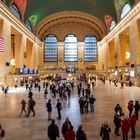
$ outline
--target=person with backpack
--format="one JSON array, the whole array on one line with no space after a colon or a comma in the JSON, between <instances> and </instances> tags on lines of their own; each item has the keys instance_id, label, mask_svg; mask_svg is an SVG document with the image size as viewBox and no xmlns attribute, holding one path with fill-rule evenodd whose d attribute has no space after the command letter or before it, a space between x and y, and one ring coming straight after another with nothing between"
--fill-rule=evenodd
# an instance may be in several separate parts
<instances>
[{"instance_id":1,"label":"person with backpack","mask_svg":"<svg viewBox=\"0 0 140 140\"><path fill-rule=\"evenodd\" d=\"M31 96L30 98L29 96L28 105L28 112L26 116L29 117L31 110L33 112L33 116L35 116L35 114L34 107L36 103Z\"/></svg>"},{"instance_id":2,"label":"person with backpack","mask_svg":"<svg viewBox=\"0 0 140 140\"><path fill-rule=\"evenodd\" d=\"M5 130L3 129L1 123L0 126L0 138L4 137L5 135Z\"/></svg>"},{"instance_id":3,"label":"person with backpack","mask_svg":"<svg viewBox=\"0 0 140 140\"><path fill-rule=\"evenodd\" d=\"M57 103L56 106L58 113L58 119L61 120L61 113L62 107L61 103L59 99L57 99Z\"/></svg>"}]
</instances>

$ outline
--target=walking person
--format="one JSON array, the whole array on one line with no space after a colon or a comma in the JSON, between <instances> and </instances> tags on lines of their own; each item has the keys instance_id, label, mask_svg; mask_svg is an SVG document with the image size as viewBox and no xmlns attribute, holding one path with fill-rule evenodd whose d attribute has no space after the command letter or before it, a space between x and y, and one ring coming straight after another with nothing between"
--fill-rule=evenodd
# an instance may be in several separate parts
<instances>
[{"instance_id":1,"label":"walking person","mask_svg":"<svg viewBox=\"0 0 140 140\"><path fill-rule=\"evenodd\" d=\"M137 118L138 121L138 113L140 109L140 106L139 101L135 101L134 110L135 108L135 114Z\"/></svg>"},{"instance_id":2,"label":"walking person","mask_svg":"<svg viewBox=\"0 0 140 140\"><path fill-rule=\"evenodd\" d=\"M61 113L62 107L61 103L59 99L57 99L57 103L56 106L58 113L58 119L61 120Z\"/></svg>"},{"instance_id":3,"label":"walking person","mask_svg":"<svg viewBox=\"0 0 140 140\"><path fill-rule=\"evenodd\" d=\"M51 120L52 107L51 103L51 99L49 99L49 100L46 104L46 106L48 114L48 120Z\"/></svg>"},{"instance_id":4,"label":"walking person","mask_svg":"<svg viewBox=\"0 0 140 140\"><path fill-rule=\"evenodd\" d=\"M130 123L131 131L132 133L131 138L136 138L136 132L135 127L137 119L137 117L134 113L130 119Z\"/></svg>"},{"instance_id":5,"label":"walking person","mask_svg":"<svg viewBox=\"0 0 140 140\"><path fill-rule=\"evenodd\" d=\"M55 123L55 122L54 118L48 128L48 136L50 140L57 140L57 137L59 137L59 131L58 127Z\"/></svg>"},{"instance_id":6,"label":"walking person","mask_svg":"<svg viewBox=\"0 0 140 140\"><path fill-rule=\"evenodd\" d=\"M73 126L70 126L70 127L66 133L65 138L67 140L75 140L75 131L73 130Z\"/></svg>"},{"instance_id":7,"label":"walking person","mask_svg":"<svg viewBox=\"0 0 140 140\"><path fill-rule=\"evenodd\" d=\"M46 99L47 98L48 90L46 86L44 93L44 98Z\"/></svg>"},{"instance_id":8,"label":"walking person","mask_svg":"<svg viewBox=\"0 0 140 140\"><path fill-rule=\"evenodd\" d=\"M100 135L102 138L102 140L110 140L110 135L108 134L112 131L111 130L107 122L105 121L102 125L100 131Z\"/></svg>"},{"instance_id":9,"label":"walking person","mask_svg":"<svg viewBox=\"0 0 140 140\"><path fill-rule=\"evenodd\" d=\"M38 90L39 94L41 90L41 87L39 83L38 85Z\"/></svg>"},{"instance_id":10,"label":"walking person","mask_svg":"<svg viewBox=\"0 0 140 140\"><path fill-rule=\"evenodd\" d=\"M128 103L129 116L129 119L131 117L133 110L134 105L133 104L133 100L130 100Z\"/></svg>"},{"instance_id":11,"label":"walking person","mask_svg":"<svg viewBox=\"0 0 140 140\"><path fill-rule=\"evenodd\" d=\"M119 114L116 113L114 117L114 120L113 121L115 125L115 128L114 133L117 135L115 136L120 136L119 131L119 130L121 126L121 120Z\"/></svg>"},{"instance_id":12,"label":"walking person","mask_svg":"<svg viewBox=\"0 0 140 140\"><path fill-rule=\"evenodd\" d=\"M29 97L28 104L28 112L26 116L29 117L31 110L33 112L33 116L35 116L35 114L34 107L36 103L32 98L33 97Z\"/></svg>"},{"instance_id":13,"label":"walking person","mask_svg":"<svg viewBox=\"0 0 140 140\"><path fill-rule=\"evenodd\" d=\"M8 86L4 88L5 97L7 97L8 89L9 89Z\"/></svg>"},{"instance_id":14,"label":"walking person","mask_svg":"<svg viewBox=\"0 0 140 140\"><path fill-rule=\"evenodd\" d=\"M82 125L80 125L79 124L78 129L76 133L76 140L87 140L87 138L86 134L83 129Z\"/></svg>"},{"instance_id":15,"label":"walking person","mask_svg":"<svg viewBox=\"0 0 140 140\"><path fill-rule=\"evenodd\" d=\"M5 130L3 129L1 123L0 126L0 139L4 137L5 135Z\"/></svg>"},{"instance_id":16,"label":"walking person","mask_svg":"<svg viewBox=\"0 0 140 140\"><path fill-rule=\"evenodd\" d=\"M20 116L22 116L22 112L24 111L26 115L27 110L26 112L26 104L27 104L25 100L23 98L21 102L20 101L21 105L21 109Z\"/></svg>"},{"instance_id":17,"label":"walking person","mask_svg":"<svg viewBox=\"0 0 140 140\"><path fill-rule=\"evenodd\" d=\"M62 126L62 134L65 140L66 140L66 134L69 129L70 131L70 127L72 126L70 119L69 121L69 118L66 118L66 119Z\"/></svg>"},{"instance_id":18,"label":"walking person","mask_svg":"<svg viewBox=\"0 0 140 140\"><path fill-rule=\"evenodd\" d=\"M92 94L89 100L90 106L90 112L94 112L94 103L96 100L93 96Z\"/></svg>"},{"instance_id":19,"label":"walking person","mask_svg":"<svg viewBox=\"0 0 140 140\"><path fill-rule=\"evenodd\" d=\"M128 140L128 133L130 129L130 125L129 120L127 116L125 116L124 119L121 120L121 127L123 136L123 140Z\"/></svg>"},{"instance_id":20,"label":"walking person","mask_svg":"<svg viewBox=\"0 0 140 140\"><path fill-rule=\"evenodd\" d=\"M122 109L120 105L121 104L117 104L115 107L114 112L115 110L115 114L116 113L120 116L124 115L123 114Z\"/></svg>"}]
</instances>

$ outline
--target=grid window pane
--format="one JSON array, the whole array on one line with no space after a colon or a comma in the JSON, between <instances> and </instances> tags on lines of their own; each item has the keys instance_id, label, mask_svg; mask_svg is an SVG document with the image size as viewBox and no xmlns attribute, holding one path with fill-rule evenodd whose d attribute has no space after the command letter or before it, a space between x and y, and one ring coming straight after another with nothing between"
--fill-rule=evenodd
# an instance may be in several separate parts
<instances>
[{"instance_id":1,"label":"grid window pane","mask_svg":"<svg viewBox=\"0 0 140 140\"><path fill-rule=\"evenodd\" d=\"M77 41L77 37L73 35L68 35L65 39L64 54L64 61L70 62L74 62L78 60L78 52Z\"/></svg>"},{"instance_id":2,"label":"grid window pane","mask_svg":"<svg viewBox=\"0 0 140 140\"><path fill-rule=\"evenodd\" d=\"M46 37L45 40L45 52L44 50L45 54L45 62L57 62L58 60L58 50L57 39L54 35L50 35Z\"/></svg>"},{"instance_id":3,"label":"grid window pane","mask_svg":"<svg viewBox=\"0 0 140 140\"><path fill-rule=\"evenodd\" d=\"M93 61L93 62L97 61L97 40L95 36L89 36L85 37L84 54L84 61L89 62Z\"/></svg>"}]
</instances>

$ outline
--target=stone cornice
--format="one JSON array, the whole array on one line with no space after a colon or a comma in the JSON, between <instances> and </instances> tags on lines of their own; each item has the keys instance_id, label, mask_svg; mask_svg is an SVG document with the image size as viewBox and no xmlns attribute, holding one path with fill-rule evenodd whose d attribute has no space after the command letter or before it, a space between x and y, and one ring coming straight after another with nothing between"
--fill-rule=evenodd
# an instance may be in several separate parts
<instances>
[{"instance_id":1,"label":"stone cornice","mask_svg":"<svg viewBox=\"0 0 140 140\"><path fill-rule=\"evenodd\" d=\"M4 3L0 1L0 15L7 19L12 25L17 27L19 31L25 33L23 34L27 35L28 39L29 39L34 42L36 42L40 47L42 44L42 43L33 33L29 31L23 23L22 21L21 21L13 15L9 9Z\"/></svg>"}]
</instances>

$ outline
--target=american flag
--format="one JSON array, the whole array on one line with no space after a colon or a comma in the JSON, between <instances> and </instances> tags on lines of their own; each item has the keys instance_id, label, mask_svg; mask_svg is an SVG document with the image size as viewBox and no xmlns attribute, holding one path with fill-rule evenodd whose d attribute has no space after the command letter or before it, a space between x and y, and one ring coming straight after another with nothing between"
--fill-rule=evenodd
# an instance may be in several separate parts
<instances>
[{"instance_id":1,"label":"american flag","mask_svg":"<svg viewBox=\"0 0 140 140\"><path fill-rule=\"evenodd\" d=\"M0 38L0 52L3 52L4 50L4 40L1 36Z\"/></svg>"}]
</instances>

